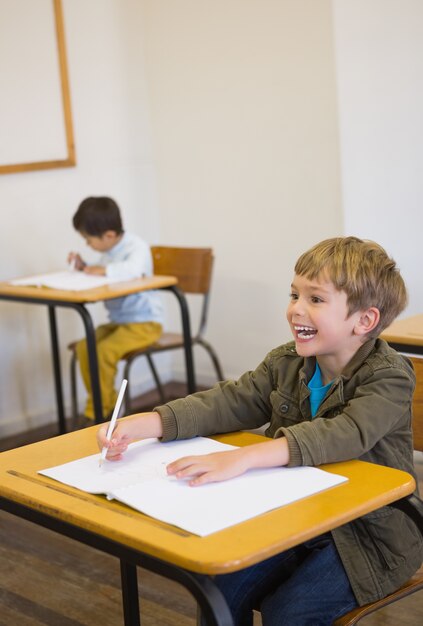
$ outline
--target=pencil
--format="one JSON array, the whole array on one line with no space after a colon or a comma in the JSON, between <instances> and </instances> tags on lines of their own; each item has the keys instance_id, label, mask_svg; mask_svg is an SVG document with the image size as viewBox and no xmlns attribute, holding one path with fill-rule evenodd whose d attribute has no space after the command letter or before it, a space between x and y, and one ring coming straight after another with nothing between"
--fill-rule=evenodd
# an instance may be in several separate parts
<instances>
[{"instance_id":1,"label":"pencil","mask_svg":"<svg viewBox=\"0 0 423 626\"><path fill-rule=\"evenodd\" d=\"M119 413L122 402L128 381L125 379L123 379L119 392L110 423L109 424L106 435L106 440L110 441L114 430ZM99 462L100 468L106 457L108 448L104 446L101 452Z\"/></svg>"}]
</instances>

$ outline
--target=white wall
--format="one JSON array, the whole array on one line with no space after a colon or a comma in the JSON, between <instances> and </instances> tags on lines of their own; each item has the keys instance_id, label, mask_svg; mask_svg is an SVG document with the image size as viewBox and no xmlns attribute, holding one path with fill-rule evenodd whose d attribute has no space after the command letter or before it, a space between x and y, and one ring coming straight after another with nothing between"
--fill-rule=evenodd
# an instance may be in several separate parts
<instances>
[{"instance_id":1,"label":"white wall","mask_svg":"<svg viewBox=\"0 0 423 626\"><path fill-rule=\"evenodd\" d=\"M159 219L155 197L155 178L152 160L148 113L145 94L144 68L138 34L132 28L136 3L117 0L63 0L64 16L77 161L76 168L4 175L0 177L0 201L2 224L0 234L1 280L64 268L69 249L78 249L89 257L90 253L80 237L72 230L71 219L80 201L88 195L112 195L121 206L127 228L142 233L147 240L158 239ZM2 347L0 359L0 437L54 419L55 404L46 308L0 302L0 342ZM64 381L68 390L68 358L66 346L69 341L84 334L82 324L75 313L59 310L59 329L63 353ZM97 322L106 319L100 304L92 309Z\"/></svg>"},{"instance_id":2,"label":"white wall","mask_svg":"<svg viewBox=\"0 0 423 626\"><path fill-rule=\"evenodd\" d=\"M334 22L341 146L342 190L346 233L373 239L383 244L399 264L409 289L409 306L404 315L421 313L423 309L423 294L419 258L423 228L423 179L422 174L423 152L423 1L415 0L334 0Z\"/></svg>"},{"instance_id":3,"label":"white wall","mask_svg":"<svg viewBox=\"0 0 423 626\"><path fill-rule=\"evenodd\" d=\"M320 239L341 233L343 225L340 207L336 97L330 2L324 1L196 0L145 0L143 25L148 91L152 118L162 240L167 243L213 246L216 260L208 336L220 355L226 376L236 376L258 364L268 350L290 338L284 315L295 260L298 254ZM208 360L199 348L194 355L201 380L214 381ZM183 371L176 365L178 376Z\"/></svg>"}]
</instances>

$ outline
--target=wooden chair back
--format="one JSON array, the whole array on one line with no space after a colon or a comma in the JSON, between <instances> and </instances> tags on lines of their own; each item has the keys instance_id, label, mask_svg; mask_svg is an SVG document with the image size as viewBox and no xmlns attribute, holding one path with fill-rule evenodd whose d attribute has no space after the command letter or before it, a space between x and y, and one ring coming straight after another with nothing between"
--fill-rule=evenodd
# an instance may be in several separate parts
<instances>
[{"instance_id":1,"label":"wooden chair back","mask_svg":"<svg viewBox=\"0 0 423 626\"><path fill-rule=\"evenodd\" d=\"M209 292L213 265L213 254L211 248L193 248L158 246L152 246L151 249L153 260L154 274L161 275L172 275L178 277L178 285L185 293L206 294Z\"/></svg>"},{"instance_id":2,"label":"wooden chair back","mask_svg":"<svg viewBox=\"0 0 423 626\"><path fill-rule=\"evenodd\" d=\"M423 452L423 359L419 358L411 357L415 371L416 377L416 387L413 399L413 429L414 449Z\"/></svg>"}]
</instances>

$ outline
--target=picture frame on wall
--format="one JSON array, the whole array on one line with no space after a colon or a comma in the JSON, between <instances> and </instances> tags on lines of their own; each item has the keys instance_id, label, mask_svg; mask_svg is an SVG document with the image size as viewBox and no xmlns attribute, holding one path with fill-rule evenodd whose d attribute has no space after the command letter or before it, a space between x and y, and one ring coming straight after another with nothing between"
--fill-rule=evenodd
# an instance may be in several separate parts
<instances>
[{"instance_id":1,"label":"picture frame on wall","mask_svg":"<svg viewBox=\"0 0 423 626\"><path fill-rule=\"evenodd\" d=\"M0 79L2 87L2 96L0 100L0 174L76 166L76 161L71 108L70 90L67 66L62 0L0 0Z\"/></svg>"}]
</instances>

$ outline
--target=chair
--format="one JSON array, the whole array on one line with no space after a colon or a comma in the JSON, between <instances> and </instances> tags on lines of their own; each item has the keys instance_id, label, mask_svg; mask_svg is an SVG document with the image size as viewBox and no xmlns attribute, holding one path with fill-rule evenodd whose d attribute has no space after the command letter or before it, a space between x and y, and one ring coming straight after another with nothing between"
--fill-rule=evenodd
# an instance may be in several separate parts
<instances>
[{"instance_id":1,"label":"chair","mask_svg":"<svg viewBox=\"0 0 423 626\"><path fill-rule=\"evenodd\" d=\"M206 331L212 272L214 258L211 248L193 248L154 246L151 249L153 260L153 270L155 275L172 275L177 277L179 287L187 294L194 294L202 297L202 304L198 331L192 338L192 345L201 345L208 353L212 361L218 381L223 380L224 376L216 353L212 346L203 338ZM160 396L161 401L165 402L165 396L161 382L152 358L152 354L183 348L184 344L182 333L164 332L156 343L144 349L131 351L124 356L125 365L124 376L128 381L128 391L126 395L126 412L130 413L130 395L129 386L131 366L136 359L142 356L146 357Z\"/></svg>"},{"instance_id":2,"label":"chair","mask_svg":"<svg viewBox=\"0 0 423 626\"><path fill-rule=\"evenodd\" d=\"M423 566L413 577L398 590L383 599L363 606L353 610L336 620L333 624L333 626L352 626L358 623L361 619L378 610L402 599L418 591L423 589Z\"/></svg>"},{"instance_id":3,"label":"chair","mask_svg":"<svg viewBox=\"0 0 423 626\"><path fill-rule=\"evenodd\" d=\"M333 626L352 626L358 623L361 619L378 610L402 599L420 590L423 590L423 565L401 588L382 599L355 609L339 618L334 622ZM413 429L414 449L423 453L423 359L414 358L411 358L415 370L417 383L413 399ZM409 500L411 507L407 512L412 513L415 521L418 525L423 537L423 504L416 500Z\"/></svg>"},{"instance_id":4,"label":"chair","mask_svg":"<svg viewBox=\"0 0 423 626\"><path fill-rule=\"evenodd\" d=\"M192 338L192 345L200 345L207 351L212 361L218 380L223 380L224 376L216 353L212 346L203 338L206 331L212 271L214 258L211 248L194 248L154 246L151 249L153 260L153 271L155 275L172 275L177 277L179 286L185 293L201 296L202 302L198 331ZM164 332L158 341L149 347L129 352L121 359L125 362L124 371L124 376L128 381L128 386L125 398L125 413L127 414L131 412L130 377L131 368L135 360L141 357L145 357L148 363L158 390L161 402L165 402L165 396L162 384L153 360L152 355L156 353L184 348L183 334L173 332ZM68 347L72 350L71 369L71 384L72 414L75 421L77 413L76 364L75 342Z\"/></svg>"}]
</instances>

